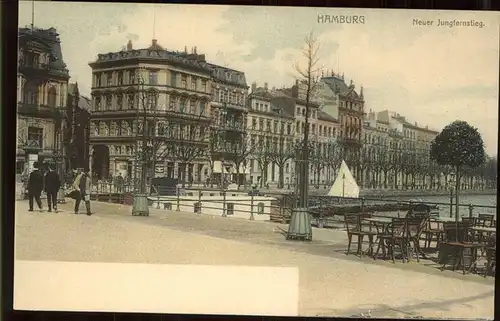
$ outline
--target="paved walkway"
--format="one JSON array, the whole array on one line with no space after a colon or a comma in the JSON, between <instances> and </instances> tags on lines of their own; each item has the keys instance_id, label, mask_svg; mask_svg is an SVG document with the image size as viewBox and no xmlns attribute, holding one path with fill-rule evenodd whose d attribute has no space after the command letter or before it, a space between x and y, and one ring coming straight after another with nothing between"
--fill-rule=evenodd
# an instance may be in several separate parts
<instances>
[{"instance_id":1,"label":"paved walkway","mask_svg":"<svg viewBox=\"0 0 500 321\"><path fill-rule=\"evenodd\" d=\"M70 214L71 204L61 205L62 213L27 212L27 202L16 202L16 258L28 260L48 260L147 263L289 266L298 266L300 273L300 291L299 314L310 316L347 316L369 314L373 317L486 318L493 319L494 307L494 279L471 275L464 276L450 271L441 272L423 263L396 264L344 255L346 241L345 232L321 229L314 229L314 239L312 243L289 242L279 233L276 224L152 209L150 217L131 217L129 206L93 202L94 216Z\"/></svg>"}]
</instances>

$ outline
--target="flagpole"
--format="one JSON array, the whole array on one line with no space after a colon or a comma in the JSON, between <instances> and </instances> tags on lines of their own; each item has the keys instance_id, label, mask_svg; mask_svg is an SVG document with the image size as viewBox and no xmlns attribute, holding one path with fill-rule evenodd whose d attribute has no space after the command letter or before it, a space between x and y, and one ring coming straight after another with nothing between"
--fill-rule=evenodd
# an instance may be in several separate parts
<instances>
[{"instance_id":1,"label":"flagpole","mask_svg":"<svg viewBox=\"0 0 500 321\"><path fill-rule=\"evenodd\" d=\"M34 28L34 23L35 13L34 15L35 9L34 0L32 0L32 11L31 28L33 32Z\"/></svg>"}]
</instances>

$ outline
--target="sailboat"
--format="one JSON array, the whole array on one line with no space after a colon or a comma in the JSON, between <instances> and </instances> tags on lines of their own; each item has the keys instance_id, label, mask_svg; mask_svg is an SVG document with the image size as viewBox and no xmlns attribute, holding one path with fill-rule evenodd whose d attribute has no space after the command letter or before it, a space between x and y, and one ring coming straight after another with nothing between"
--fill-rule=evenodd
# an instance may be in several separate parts
<instances>
[{"instance_id":1,"label":"sailboat","mask_svg":"<svg viewBox=\"0 0 500 321\"><path fill-rule=\"evenodd\" d=\"M328 193L328 196L344 197L349 198L359 198L359 194L360 190L358 185L356 181L344 160L342 160L337 176L333 184Z\"/></svg>"}]
</instances>

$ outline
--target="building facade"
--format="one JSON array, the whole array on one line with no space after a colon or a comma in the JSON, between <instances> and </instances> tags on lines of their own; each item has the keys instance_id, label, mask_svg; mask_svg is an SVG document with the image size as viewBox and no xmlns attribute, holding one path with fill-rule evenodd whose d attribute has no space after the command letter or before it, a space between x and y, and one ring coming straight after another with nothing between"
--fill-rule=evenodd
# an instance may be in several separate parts
<instances>
[{"instance_id":1,"label":"building facade","mask_svg":"<svg viewBox=\"0 0 500 321\"><path fill-rule=\"evenodd\" d=\"M18 130L16 160L16 172L20 174L31 171L34 161L51 162L56 162L61 173L65 171L63 161L65 154L63 139L66 123L67 87L68 89L69 72L64 63L59 36L56 29L19 28L19 37L18 62L17 92L17 102Z\"/></svg>"},{"instance_id":2,"label":"building facade","mask_svg":"<svg viewBox=\"0 0 500 321\"><path fill-rule=\"evenodd\" d=\"M356 160L358 159L362 149L362 134L365 111L364 106L365 102L363 92L363 86L358 93L352 80L349 85L345 82L343 75L335 74L333 71L330 76L325 76L321 78L319 89L323 97L331 97L329 105L331 109L335 109L334 106L337 106L338 112L338 119L340 123L340 129L338 142L342 147L343 153L343 157L357 181L361 179L361 169L356 164Z\"/></svg>"},{"instance_id":3,"label":"building facade","mask_svg":"<svg viewBox=\"0 0 500 321\"><path fill-rule=\"evenodd\" d=\"M68 85L67 112L67 124L64 139L64 143L66 151L66 169L68 170L79 168L87 168L89 165L90 157L89 153L90 139L90 112L92 103L91 99L80 94L77 83Z\"/></svg>"},{"instance_id":4,"label":"building facade","mask_svg":"<svg viewBox=\"0 0 500 321\"><path fill-rule=\"evenodd\" d=\"M138 170L134 164L139 164L136 151L144 150L153 155L148 166L155 177L177 178L185 182L204 182L217 171L221 171L221 159L231 159L232 147L237 146L245 132L247 110L246 105L248 90L244 73L208 63L203 54L198 54L195 47L188 51L172 51L164 49L154 38L150 47L136 50L130 40L123 51L98 55L98 59L90 64L93 74L91 132L92 157L93 171L102 179L118 175L131 179ZM143 148L137 134L144 128L151 131L147 143L151 145Z\"/></svg>"}]
</instances>

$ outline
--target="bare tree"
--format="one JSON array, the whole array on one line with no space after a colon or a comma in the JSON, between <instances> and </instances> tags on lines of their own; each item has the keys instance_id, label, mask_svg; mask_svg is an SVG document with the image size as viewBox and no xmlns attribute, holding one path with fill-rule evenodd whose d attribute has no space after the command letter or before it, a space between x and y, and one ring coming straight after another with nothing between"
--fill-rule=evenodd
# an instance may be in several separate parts
<instances>
[{"instance_id":1,"label":"bare tree","mask_svg":"<svg viewBox=\"0 0 500 321\"><path fill-rule=\"evenodd\" d=\"M328 183L332 185L332 176L336 176L335 175L341 164L343 157L342 148L337 142L332 140L326 143L326 159L327 177L329 181Z\"/></svg>"},{"instance_id":2,"label":"bare tree","mask_svg":"<svg viewBox=\"0 0 500 321\"><path fill-rule=\"evenodd\" d=\"M273 157L273 152L270 137L261 136L257 136L259 140L255 142L256 146L254 150L254 154L256 158L261 174L260 187L262 187L267 184L268 176L268 166L272 163Z\"/></svg>"},{"instance_id":3,"label":"bare tree","mask_svg":"<svg viewBox=\"0 0 500 321\"><path fill-rule=\"evenodd\" d=\"M312 100L319 84L319 75L322 68L319 66L320 58L320 46L317 39L311 31L304 39L304 48L302 53L307 65L303 68L296 64L294 67L298 75L298 86L299 98L303 96L305 103L305 127L302 146L303 148L300 159L301 166L299 166L301 175L299 175L301 188L299 189L301 206L307 206L308 193L309 157L309 118L311 115L311 110Z\"/></svg>"},{"instance_id":4,"label":"bare tree","mask_svg":"<svg viewBox=\"0 0 500 321\"><path fill-rule=\"evenodd\" d=\"M271 162L273 162L278 168L278 188L284 188L284 175L285 167L288 161L292 159L295 155L297 146L293 143L293 139L285 135L283 127L279 136L273 143L273 148L270 155Z\"/></svg>"},{"instance_id":5,"label":"bare tree","mask_svg":"<svg viewBox=\"0 0 500 321\"><path fill-rule=\"evenodd\" d=\"M237 185L239 190L240 184L240 168L245 167L248 159L250 155L254 154L254 152L257 148L257 145L252 143L250 135L244 133L238 143L230 143L224 145L224 151L230 156L230 160L234 163L237 180Z\"/></svg>"}]
</instances>

